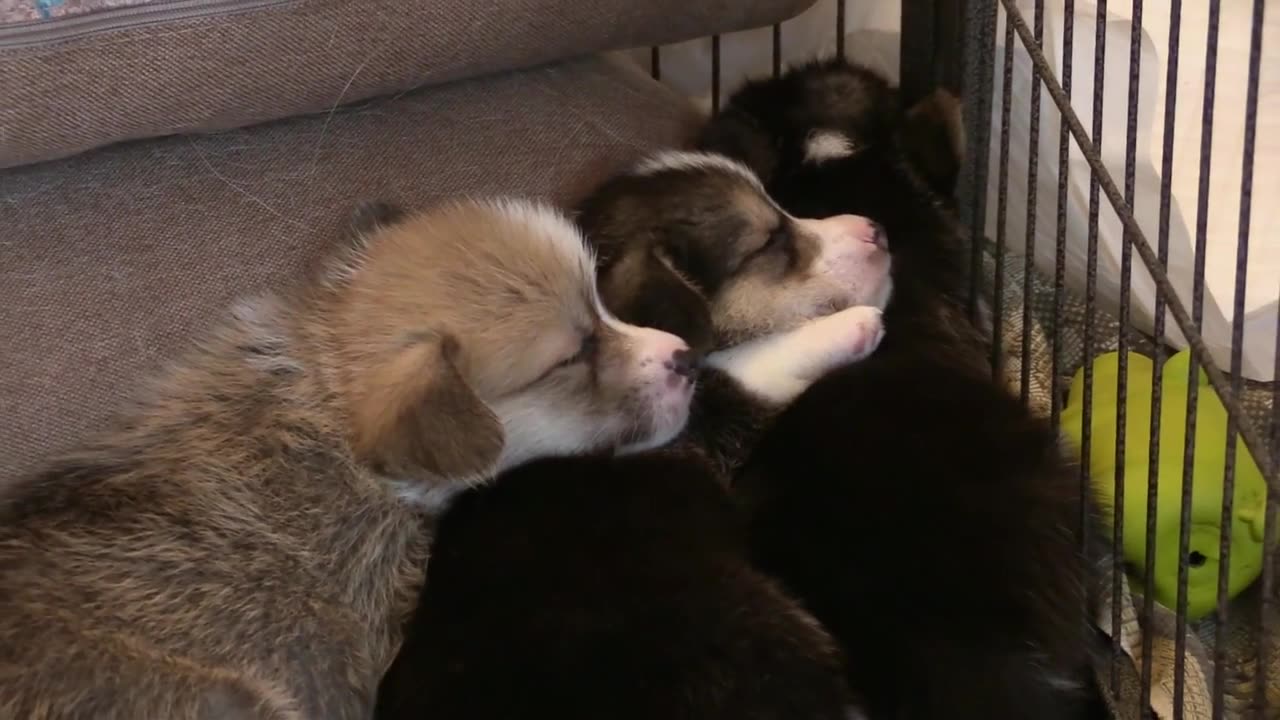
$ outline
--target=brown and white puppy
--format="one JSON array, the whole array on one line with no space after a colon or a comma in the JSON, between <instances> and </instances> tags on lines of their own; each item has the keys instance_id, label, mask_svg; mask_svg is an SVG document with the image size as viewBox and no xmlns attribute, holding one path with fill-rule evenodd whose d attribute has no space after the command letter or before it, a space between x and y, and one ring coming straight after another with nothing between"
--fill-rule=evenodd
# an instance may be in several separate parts
<instances>
[{"instance_id":1,"label":"brown and white puppy","mask_svg":"<svg viewBox=\"0 0 1280 720\"><path fill-rule=\"evenodd\" d=\"M864 218L796 219L772 202L749 170L720 156L666 152L608 182L583 204L578 219L600 256L602 296L619 317L676 332L709 355L686 432L668 449L622 458L548 459L525 465L460 498L442 518L428 578L402 648L379 688L377 717L388 720L464 717L474 720L651 720L655 718L847 720L855 703L845 685L839 651L821 626L779 586L751 566L743 527L725 482L777 410L830 369L866 357L883 337L878 306L887 297L889 264L882 231Z\"/></svg>"},{"instance_id":2,"label":"brown and white puppy","mask_svg":"<svg viewBox=\"0 0 1280 720\"><path fill-rule=\"evenodd\" d=\"M376 684L399 642L401 623L421 584L428 542L417 501L429 502L513 465L547 455L654 446L674 436L685 423L693 386L687 345L672 335L619 322L597 300L593 261L576 227L555 211L522 201L463 202L367 229L360 242L326 265L318 279L286 296L249 305L162 379L113 429L5 494L0 515L0 718L367 718Z\"/></svg>"},{"instance_id":3,"label":"brown and white puppy","mask_svg":"<svg viewBox=\"0 0 1280 720\"><path fill-rule=\"evenodd\" d=\"M771 416L829 370L868 356L885 335L880 314L892 291L887 234L878 223L863 216L841 215L812 220L787 213L767 194L756 174L738 162L714 153L671 151L654 155L630 171L611 178L580 205L577 218L597 252L602 296L609 309L628 321L674 333L708 356L705 367L723 370L748 391L746 395L718 389L726 375L705 372L692 420L681 445L702 450L727 478Z\"/></svg>"},{"instance_id":4,"label":"brown and white puppy","mask_svg":"<svg viewBox=\"0 0 1280 720\"><path fill-rule=\"evenodd\" d=\"M651 327L668 327L706 352L791 330L811 320L856 306L884 307L892 290L886 236L879 224L863 216L843 215L821 219L796 218L784 211L765 192L757 175L740 163L711 153L665 152L648 159L631 172L614 177L582 204L578 218L599 256L602 294L607 305L620 315Z\"/></svg>"}]
</instances>

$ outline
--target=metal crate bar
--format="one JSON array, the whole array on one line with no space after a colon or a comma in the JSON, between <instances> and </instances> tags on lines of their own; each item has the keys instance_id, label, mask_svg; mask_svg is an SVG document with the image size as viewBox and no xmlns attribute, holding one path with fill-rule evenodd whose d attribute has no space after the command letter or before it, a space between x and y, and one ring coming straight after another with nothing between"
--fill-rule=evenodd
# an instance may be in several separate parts
<instances>
[{"instance_id":1,"label":"metal crate bar","mask_svg":"<svg viewBox=\"0 0 1280 720\"><path fill-rule=\"evenodd\" d=\"M772 27L772 73L774 78L780 77L782 69L782 26L779 22Z\"/></svg>"},{"instance_id":2,"label":"metal crate bar","mask_svg":"<svg viewBox=\"0 0 1280 720\"><path fill-rule=\"evenodd\" d=\"M1117 427L1119 432L1116 445L1115 506L1121 508L1125 507L1126 465L1123 460L1127 451L1127 418L1128 376L1132 295L1133 253L1132 242L1126 229L1121 248L1121 259L1119 305L1119 328L1117 340L1119 377L1117 387ZM1141 78L1141 49L1143 4L1142 0L1132 0L1133 15L1129 46L1129 72L1127 80L1124 186L1124 200L1131 208L1134 204L1136 163L1138 104ZM1116 568L1122 569L1123 528L1122 513L1114 513L1112 550L1116 557ZM1149 707L1149 690L1139 693L1139 706L1144 717ZM1154 524L1150 524L1146 538L1147 547L1154 548ZM1145 627L1151 627L1151 616L1144 616ZM1151 570L1147 567L1144 577L1153 577ZM1143 661L1148 663L1150 655L1144 654Z\"/></svg>"},{"instance_id":3,"label":"metal crate bar","mask_svg":"<svg viewBox=\"0 0 1280 720\"><path fill-rule=\"evenodd\" d=\"M1012 25L1006 22L1004 35L1000 123L1000 161L998 166L995 265L993 282L992 335L991 362L993 377L1000 379L1003 369L1004 267L1007 244L1008 187L1013 66L1013 48L1015 42ZM974 198L974 204L982 200Z\"/></svg>"},{"instance_id":4,"label":"metal crate bar","mask_svg":"<svg viewBox=\"0 0 1280 720\"><path fill-rule=\"evenodd\" d=\"M1098 245L1100 198L1096 172L1091 170L1088 195L1087 258L1085 302L1085 322L1083 334L1083 401L1080 476L1080 519L1081 545L1087 564L1089 547L1091 504L1091 465L1094 376L1093 360L1095 356L1094 343L1097 315ZM1095 21L1095 59L1093 71L1092 120L1092 136L1100 149L1103 141L1103 116L1105 92L1106 25L1107 1L1098 0ZM1122 605L1114 600L1122 595L1123 553L1113 552L1110 631L1112 650L1110 665L1110 687L1119 687L1119 663L1124 651L1121 641ZM1012 43L1012 23L1008 27L1009 42ZM1064 123L1062 130L1064 137L1068 132Z\"/></svg>"},{"instance_id":5,"label":"metal crate bar","mask_svg":"<svg viewBox=\"0 0 1280 720\"><path fill-rule=\"evenodd\" d=\"M1180 22L1171 22L1169 31L1166 74L1165 129L1162 141L1161 179L1158 230L1158 262L1161 268L1167 267L1172 189L1175 120L1176 116L1178 55L1180 44ZM1159 494L1158 486L1160 473L1160 422L1163 398L1162 383L1153 383L1147 496L1146 551L1144 559L1144 590L1143 621L1149 628L1154 612L1154 581L1156 520ZM1153 676L1152 662L1153 640L1149 632L1144 637L1140 689L1144 709L1149 706ZM1154 311L1154 336L1159 339L1164 337L1167 298L1163 288L1157 284ZM1164 343L1156 342L1153 359L1154 377L1162 377L1164 358ZM1172 0L1171 18L1181 18L1181 0Z\"/></svg>"},{"instance_id":6,"label":"metal crate bar","mask_svg":"<svg viewBox=\"0 0 1280 720\"><path fill-rule=\"evenodd\" d=\"M1255 0L1251 37L1245 119L1235 283L1233 307L1231 370L1233 392L1238 398L1243 390L1242 373L1243 339L1252 199L1253 166L1256 142L1256 123L1262 40L1262 0ZM1236 426L1240 419L1235 413L1228 412L1222 507L1222 526L1219 541L1219 569L1217 589L1217 632L1213 656L1214 677L1212 691L1212 720L1222 720L1225 712L1226 657L1225 646L1230 615L1229 598L1229 573L1231 553L1231 523L1234 506L1237 436ZM1260 685L1265 675L1257 676Z\"/></svg>"},{"instance_id":7,"label":"metal crate bar","mask_svg":"<svg viewBox=\"0 0 1280 720\"><path fill-rule=\"evenodd\" d=\"M1271 490L1268 495L1267 509L1264 527L1263 564L1261 580L1261 596L1257 656L1254 671L1254 678L1265 678L1270 659L1276 651L1270 641L1270 633L1276 630L1270 626L1270 620L1278 610L1275 585L1276 547L1280 539L1280 495ZM1273 389L1273 411L1271 431L1272 447L1280 447L1280 316L1278 314ZM1254 695L1254 705L1257 718L1267 718L1270 712L1265 682L1255 682ZM1255 33L1262 25L1262 15L1261 6L1264 0L1256 0L1254 23Z\"/></svg>"},{"instance_id":8,"label":"metal crate bar","mask_svg":"<svg viewBox=\"0 0 1280 720\"><path fill-rule=\"evenodd\" d=\"M936 49L935 0L901 0L901 29L899 51L899 89L904 106L909 107L925 96L928 87L932 84L934 59ZM966 3L966 11L970 17L983 13L986 5L992 5L986 0ZM975 25L968 25L970 45L975 39L972 34ZM839 46L838 51L843 56L843 47ZM982 100L977 94L972 94L973 98ZM838 0L842 8L845 0Z\"/></svg>"},{"instance_id":9,"label":"metal crate bar","mask_svg":"<svg viewBox=\"0 0 1280 720\"><path fill-rule=\"evenodd\" d=\"M711 73L711 111L712 115L718 114L720 108L721 92L721 35L713 35L711 39L712 56Z\"/></svg>"},{"instance_id":10,"label":"metal crate bar","mask_svg":"<svg viewBox=\"0 0 1280 720\"><path fill-rule=\"evenodd\" d=\"M1030 95L1030 122L1026 217L1023 277L1023 302L1020 380L1020 399L1025 406L1030 401L1030 368L1031 346L1032 308L1030 302L1034 269L1036 223L1037 219L1041 73L1048 70L1047 62L1043 68L1033 64ZM1034 7L1034 36L1032 41L1038 49L1042 47L1044 18L1043 0L1036 0ZM1021 17L1016 8L1007 16L1009 21ZM1010 8L1006 2L1006 12Z\"/></svg>"},{"instance_id":11,"label":"metal crate bar","mask_svg":"<svg viewBox=\"0 0 1280 720\"><path fill-rule=\"evenodd\" d=\"M1189 370L1179 542L1179 563L1176 616L1174 696L1174 720L1182 720L1185 690L1185 655L1188 595L1191 510L1194 481L1194 462L1196 447L1196 427L1198 412L1198 360L1193 354L1189 364ZM1214 113L1213 102L1215 94L1217 49L1219 36L1220 0L1210 0L1209 10L1201 138L1193 278L1192 321L1196 330L1202 326L1205 285L1204 275L1207 251L1208 212ZM1234 414L1239 412L1238 406L1227 412Z\"/></svg>"},{"instance_id":12,"label":"metal crate bar","mask_svg":"<svg viewBox=\"0 0 1280 720\"><path fill-rule=\"evenodd\" d=\"M1058 174L1058 188L1056 207L1054 284L1054 308L1052 322L1051 351L1051 376L1055 385L1061 376L1062 354L1062 319L1065 313L1066 253L1069 160L1070 143L1069 133L1065 123L1059 123ZM1064 0L1064 22L1062 40L1062 60L1063 64L1062 83L1064 91L1070 99L1072 91L1075 1ZM1055 389L1050 395L1050 423L1055 430L1059 427L1062 401L1062 394Z\"/></svg>"},{"instance_id":13,"label":"metal crate bar","mask_svg":"<svg viewBox=\"0 0 1280 720\"><path fill-rule=\"evenodd\" d=\"M967 229L970 254L968 308L971 316L977 319L982 272L982 240L986 219L986 195L991 134L990 123L997 6L994 0L974 0L966 4L964 22L970 41L965 44L963 53L965 96L971 99L963 104L966 144L957 191L961 223ZM904 4L904 24L908 20Z\"/></svg>"},{"instance_id":14,"label":"metal crate bar","mask_svg":"<svg viewBox=\"0 0 1280 720\"><path fill-rule=\"evenodd\" d=\"M1119 333L1116 338L1116 349L1119 354L1119 377L1116 381L1116 417L1115 486L1115 507L1125 507L1125 461L1127 433L1119 428L1128 428L1129 414L1129 329L1132 316L1133 288L1133 243L1126 237L1120 248L1120 282ZM1133 0L1133 28L1129 35L1129 79L1126 91L1124 187L1125 204L1133 205L1134 189L1134 173L1137 165L1138 129L1138 93L1142 79L1142 0ZM1120 514L1113 514L1111 529L1111 551L1115 561L1112 571L1117 574L1124 570L1124 524ZM1140 707L1146 715L1150 688L1145 688L1138 694ZM1120 597L1119 578L1115 578L1112 600ZM1119 662L1119 657L1112 655L1111 662ZM1149 618L1143 618L1144 623L1149 623Z\"/></svg>"},{"instance_id":15,"label":"metal crate bar","mask_svg":"<svg viewBox=\"0 0 1280 720\"><path fill-rule=\"evenodd\" d=\"M955 61L968 51L966 40L980 39L971 21L971 16L982 15L995 6L994 0L980 0L961 2L954 0L901 0L901 28L899 50L899 93L905 107L911 107L939 87L955 92L961 91L966 81L964 63ZM987 102L986 93L967 93L966 97ZM986 56L994 63L993 48L989 48ZM984 79L977 87L989 88Z\"/></svg>"},{"instance_id":16,"label":"metal crate bar","mask_svg":"<svg viewBox=\"0 0 1280 720\"><path fill-rule=\"evenodd\" d=\"M836 0L836 19L835 23L836 33L836 55L841 58L846 58L846 47L845 49L847 28L846 13L846 0Z\"/></svg>"}]
</instances>

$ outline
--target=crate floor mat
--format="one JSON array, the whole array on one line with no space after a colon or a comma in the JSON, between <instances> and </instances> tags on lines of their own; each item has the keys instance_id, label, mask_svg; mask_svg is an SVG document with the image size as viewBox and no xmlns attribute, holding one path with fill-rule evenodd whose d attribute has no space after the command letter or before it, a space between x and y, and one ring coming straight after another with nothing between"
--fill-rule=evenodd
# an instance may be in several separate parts
<instances>
[{"instance_id":1,"label":"crate floor mat","mask_svg":"<svg viewBox=\"0 0 1280 720\"><path fill-rule=\"evenodd\" d=\"M1052 353L1055 302L1053 282L1033 269L1028 287L1023 257L1006 254L1002 260L999 322L1004 380L1015 394L1021 391L1022 381L1024 307L1030 311L1027 400L1033 411L1048 416L1053 392L1063 392L1085 359L1086 304L1082 297L1065 291L1060 326L1060 375L1054 377ZM1112 558L1096 558L1093 581L1097 603L1092 612L1099 629L1112 638L1113 601L1120 605L1118 681L1113 688L1111 660L1102 660L1094 670L1101 687L1110 691L1109 704L1116 719L1140 720L1140 679L1144 634L1152 634L1152 675L1151 708L1158 720L1172 720L1175 677L1175 614L1157 603L1149 627L1142 623L1143 599L1123 575L1119 579L1120 594L1113 598ZM1212 712L1213 658L1215 642L1224 642L1225 716L1229 720L1245 720L1252 706L1257 679L1256 657L1262 605L1258 583L1234 599L1220 634L1217 619L1212 615L1187 627L1183 719L1210 720ZM1270 383L1246 383L1242 407L1256 427L1268 430L1274 416ZM1116 318L1096 311L1093 327L1093 356L1117 349L1120 325ZM1263 680L1269 700L1268 720L1280 719L1280 652L1271 653ZM996 250L989 241L984 248L983 296L995 307ZM1154 351L1153 342L1136 331L1129 332L1130 350L1150 356ZM1280 648L1280 617L1268 618L1269 647ZM1031 289L1024 306L1024 286Z\"/></svg>"}]
</instances>

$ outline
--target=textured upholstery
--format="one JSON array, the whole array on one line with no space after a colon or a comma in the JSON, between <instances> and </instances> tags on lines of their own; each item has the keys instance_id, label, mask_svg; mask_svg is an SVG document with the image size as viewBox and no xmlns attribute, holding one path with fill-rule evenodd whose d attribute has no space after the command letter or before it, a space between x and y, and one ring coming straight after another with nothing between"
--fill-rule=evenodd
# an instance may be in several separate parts
<instances>
[{"instance_id":1,"label":"textured upholstery","mask_svg":"<svg viewBox=\"0 0 1280 720\"><path fill-rule=\"evenodd\" d=\"M613 50L674 41L770 23L799 12L814 0L431 0L427 2L318 0L224 0L190 4L176 14L171 3L146 3L0 27L0 168L61 157L116 141L199 131L221 130L313 112L324 112L337 105L433 84Z\"/></svg>"},{"instance_id":2,"label":"textured upholstery","mask_svg":"<svg viewBox=\"0 0 1280 720\"><path fill-rule=\"evenodd\" d=\"M598 58L421 90L320 115L205 136L180 136L113 146L62 160L0 172L0 480L27 470L51 452L82 439L89 429L101 425L141 378L191 342L190 336L221 316L234 297L279 286L297 274L298 268L334 241L348 211L358 199L377 197L419 206L441 197L506 193L572 201L608 173L650 148L686 143L698 122L689 105L629 65Z\"/></svg>"}]
</instances>

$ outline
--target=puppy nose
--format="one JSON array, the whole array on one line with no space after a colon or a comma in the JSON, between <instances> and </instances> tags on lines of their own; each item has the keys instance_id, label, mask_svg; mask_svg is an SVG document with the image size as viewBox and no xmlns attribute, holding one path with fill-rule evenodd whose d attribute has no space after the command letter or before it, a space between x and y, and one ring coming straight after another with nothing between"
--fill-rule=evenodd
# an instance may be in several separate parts
<instances>
[{"instance_id":1,"label":"puppy nose","mask_svg":"<svg viewBox=\"0 0 1280 720\"><path fill-rule=\"evenodd\" d=\"M815 233L821 241L842 244L850 242L865 242L883 250L888 250L887 232L881 224L864 216L847 214L818 220L808 219L797 219L798 224Z\"/></svg>"},{"instance_id":2,"label":"puppy nose","mask_svg":"<svg viewBox=\"0 0 1280 720\"><path fill-rule=\"evenodd\" d=\"M700 359L697 353L689 349L676 350L671 359L665 362L664 366L669 370L680 376L691 379L696 374Z\"/></svg>"},{"instance_id":3,"label":"puppy nose","mask_svg":"<svg viewBox=\"0 0 1280 720\"><path fill-rule=\"evenodd\" d=\"M883 225L873 220L869 220L869 227L868 232L864 238L868 242L883 250L888 250L888 242L887 233Z\"/></svg>"}]
</instances>

